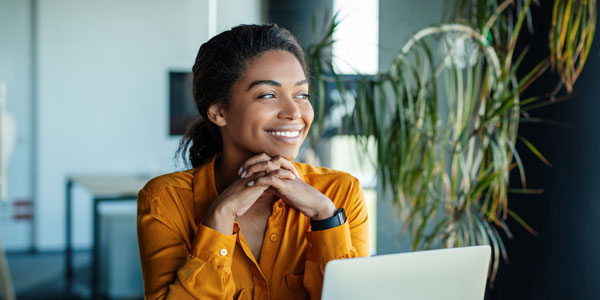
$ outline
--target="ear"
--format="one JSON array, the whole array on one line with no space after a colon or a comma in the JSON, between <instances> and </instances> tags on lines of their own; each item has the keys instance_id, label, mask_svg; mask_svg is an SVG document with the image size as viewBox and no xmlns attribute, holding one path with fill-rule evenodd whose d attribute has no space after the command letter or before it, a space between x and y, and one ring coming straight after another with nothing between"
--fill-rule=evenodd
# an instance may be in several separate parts
<instances>
[{"instance_id":1,"label":"ear","mask_svg":"<svg viewBox=\"0 0 600 300\"><path fill-rule=\"evenodd\" d=\"M225 116L226 111L221 103L214 103L209 107L207 112L209 120L216 125L220 127L222 127L226 125L227 124Z\"/></svg>"}]
</instances>

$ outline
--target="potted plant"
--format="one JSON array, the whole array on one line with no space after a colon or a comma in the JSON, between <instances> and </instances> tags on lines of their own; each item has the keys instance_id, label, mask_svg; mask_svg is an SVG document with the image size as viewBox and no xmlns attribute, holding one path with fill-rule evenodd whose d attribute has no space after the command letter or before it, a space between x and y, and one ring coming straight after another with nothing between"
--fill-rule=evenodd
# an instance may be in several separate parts
<instances>
[{"instance_id":1,"label":"potted plant","mask_svg":"<svg viewBox=\"0 0 600 300\"><path fill-rule=\"evenodd\" d=\"M307 54L313 73L315 120L311 138L312 146L316 147L324 130L326 116L331 106L327 99L325 85L332 81L350 108L340 132L352 135L364 146L371 140L375 142L378 177L386 193L395 203L414 250L484 244L490 244L494 251L490 281L494 280L501 257L507 257L500 231L512 237L505 219L513 218L532 234L537 234L518 214L508 208L508 193L539 193L540 189L530 189L527 185L524 167L515 144L522 143L545 163L550 164L537 148L519 133L519 123L528 117L527 111L553 103L564 86L569 94L586 61L594 34L596 9L594 0L556 0L553 4L553 20L550 36L550 57L542 59L521 78L516 73L527 53L527 48L517 51L516 45L520 33L527 28L532 31L531 0L455 0L447 2L444 24L424 28L413 35L398 54L390 68L373 76L361 76L345 79L336 74L328 48L333 42L332 35L339 22L336 14L328 23L320 41L308 49ZM557 72L561 80L551 93L522 100L523 91L548 69ZM509 186L509 176L516 167L522 186Z\"/></svg>"}]
</instances>

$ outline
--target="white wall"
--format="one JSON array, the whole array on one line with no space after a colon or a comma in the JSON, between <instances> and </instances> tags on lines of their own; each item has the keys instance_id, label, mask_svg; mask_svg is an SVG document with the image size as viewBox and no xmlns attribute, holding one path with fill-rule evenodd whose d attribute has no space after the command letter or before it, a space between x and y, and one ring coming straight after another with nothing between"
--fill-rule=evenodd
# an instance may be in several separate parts
<instances>
[{"instance_id":1,"label":"white wall","mask_svg":"<svg viewBox=\"0 0 600 300\"><path fill-rule=\"evenodd\" d=\"M64 246L65 179L68 173L112 173L167 172L174 170L173 156L179 139L168 136L168 94L167 73L169 69L191 69L198 47L208 39L208 0L106 0L100 1L54 0L39 2L38 37L39 83L39 116L37 129L38 141L37 156L39 163L37 172L36 245L41 250L58 249ZM219 31L238 23L260 23L260 1L228 0L218 1L217 22ZM81 204L75 209L77 233L75 241L80 246L89 245L89 231L81 233L81 228L89 228L90 206ZM228 10L219 10L224 1Z\"/></svg>"},{"instance_id":2,"label":"white wall","mask_svg":"<svg viewBox=\"0 0 600 300\"><path fill-rule=\"evenodd\" d=\"M263 13L264 0L211 0L216 2L217 6L217 24L216 28L218 33L229 29L234 26L241 24L257 24L264 23L265 19L264 12Z\"/></svg>"},{"instance_id":3,"label":"white wall","mask_svg":"<svg viewBox=\"0 0 600 300\"><path fill-rule=\"evenodd\" d=\"M0 235L3 245L8 251L28 249L31 245L31 231L32 223L28 220L13 220L13 201L18 200L31 200L33 195L32 168L33 149L32 122L32 64L31 13L30 1L22 0L0 0L0 81L4 81L7 86L7 110L16 120L16 138L12 154L7 163L7 202L0 204Z\"/></svg>"}]
</instances>

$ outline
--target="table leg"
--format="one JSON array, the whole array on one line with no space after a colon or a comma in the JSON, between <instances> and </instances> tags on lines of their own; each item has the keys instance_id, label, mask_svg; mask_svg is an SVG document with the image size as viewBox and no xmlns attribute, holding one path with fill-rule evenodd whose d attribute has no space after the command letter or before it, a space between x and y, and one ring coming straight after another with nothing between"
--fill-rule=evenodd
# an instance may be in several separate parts
<instances>
[{"instance_id":1,"label":"table leg","mask_svg":"<svg viewBox=\"0 0 600 300\"><path fill-rule=\"evenodd\" d=\"M99 299L98 283L99 277L99 260L100 246L99 239L100 241L99 214L98 208L99 204L99 199L95 198L93 200L93 245L92 278L92 299Z\"/></svg>"},{"instance_id":2,"label":"table leg","mask_svg":"<svg viewBox=\"0 0 600 300\"><path fill-rule=\"evenodd\" d=\"M66 218L65 222L66 230L66 237L65 260L65 272L67 293L70 294L72 287L73 274L72 257L72 193L73 181L68 177L66 185Z\"/></svg>"},{"instance_id":3,"label":"table leg","mask_svg":"<svg viewBox=\"0 0 600 300\"><path fill-rule=\"evenodd\" d=\"M13 285L7 259L5 255L4 249L0 241L0 295L3 295L2 299L9 300L14 300L16 299Z\"/></svg>"}]
</instances>

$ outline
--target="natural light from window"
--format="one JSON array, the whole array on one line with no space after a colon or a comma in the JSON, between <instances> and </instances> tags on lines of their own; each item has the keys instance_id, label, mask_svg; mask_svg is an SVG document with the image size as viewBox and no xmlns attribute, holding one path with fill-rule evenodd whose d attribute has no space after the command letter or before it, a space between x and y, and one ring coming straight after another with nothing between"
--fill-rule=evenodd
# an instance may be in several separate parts
<instances>
[{"instance_id":1,"label":"natural light from window","mask_svg":"<svg viewBox=\"0 0 600 300\"><path fill-rule=\"evenodd\" d=\"M337 72L343 74L376 74L378 69L378 57L379 17L378 13L379 7L379 0L333 0L333 11L339 14L340 25L334 33L332 38L336 41L332 48L334 63Z\"/></svg>"},{"instance_id":2,"label":"natural light from window","mask_svg":"<svg viewBox=\"0 0 600 300\"><path fill-rule=\"evenodd\" d=\"M371 75L378 73L378 58L379 4L378 0L333 0L334 13L339 13L340 25L332 36L335 41L332 50L335 71L339 74L350 75L358 74ZM369 143L368 155L360 157L361 146L351 136L338 135L331 137L331 146L332 168L350 173L360 181L363 188L369 213L369 219L371 254L376 254L376 229L377 185L376 170L372 163L375 159L375 147L374 143ZM337 104L342 104L339 93L333 92L332 96ZM331 117L339 121L343 114ZM335 107L343 107L343 104Z\"/></svg>"}]
</instances>

